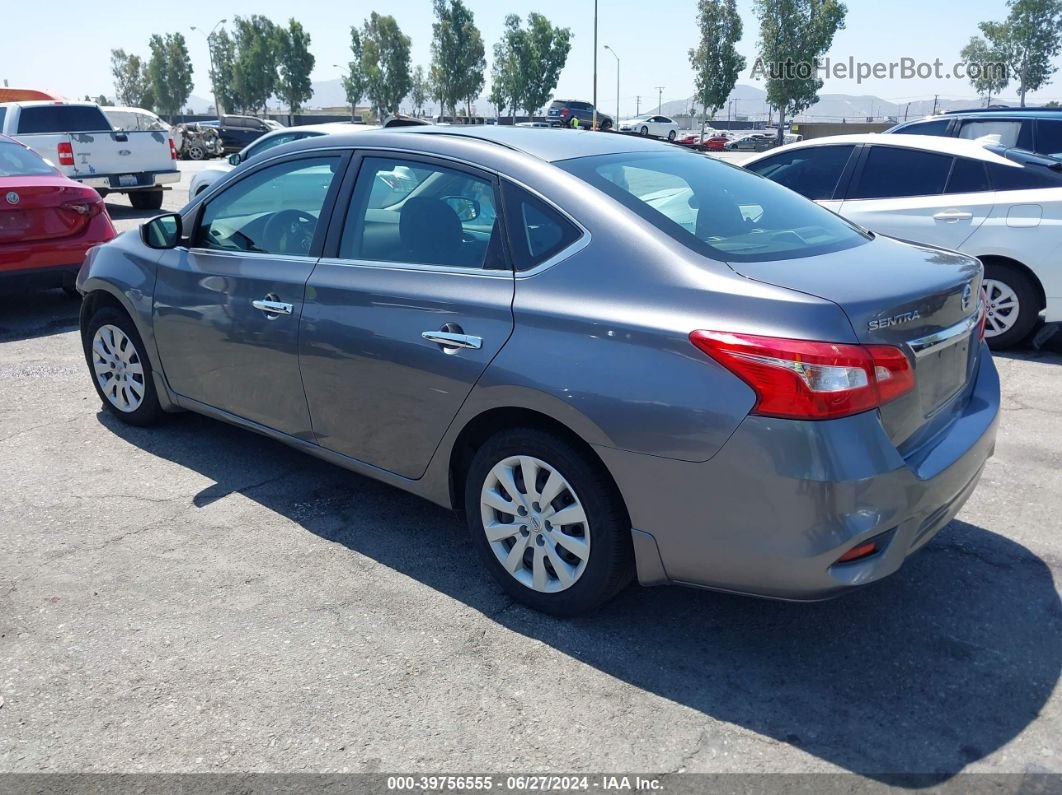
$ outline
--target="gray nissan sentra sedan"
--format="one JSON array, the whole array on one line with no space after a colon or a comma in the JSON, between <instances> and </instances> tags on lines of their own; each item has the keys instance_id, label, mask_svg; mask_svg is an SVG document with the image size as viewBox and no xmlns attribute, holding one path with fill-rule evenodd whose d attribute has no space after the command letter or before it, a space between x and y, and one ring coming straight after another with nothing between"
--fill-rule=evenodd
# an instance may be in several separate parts
<instances>
[{"instance_id":1,"label":"gray nissan sentra sedan","mask_svg":"<svg viewBox=\"0 0 1062 795\"><path fill-rule=\"evenodd\" d=\"M316 138L284 146L228 175L177 215L163 215L91 252L80 273L82 339L91 377L106 410L125 422L145 426L183 408L239 425L462 512L486 566L512 596L540 610L565 616L596 607L635 578L643 584L680 583L768 597L809 601L835 595L889 575L955 516L974 488L994 446L1000 398L997 373L983 340L982 268L971 257L874 236L768 180L707 157L636 138L587 132L426 127Z\"/></svg>"}]
</instances>

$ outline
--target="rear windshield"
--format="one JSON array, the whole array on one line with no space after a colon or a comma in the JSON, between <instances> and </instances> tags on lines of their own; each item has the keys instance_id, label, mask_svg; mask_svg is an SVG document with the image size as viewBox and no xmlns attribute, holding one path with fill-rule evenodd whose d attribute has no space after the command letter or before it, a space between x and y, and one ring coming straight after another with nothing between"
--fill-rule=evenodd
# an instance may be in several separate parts
<instances>
[{"instance_id":1,"label":"rear windshield","mask_svg":"<svg viewBox=\"0 0 1062 795\"><path fill-rule=\"evenodd\" d=\"M18 144L0 141L0 177L45 176L55 176L57 171L34 152Z\"/></svg>"},{"instance_id":2,"label":"rear windshield","mask_svg":"<svg viewBox=\"0 0 1062 795\"><path fill-rule=\"evenodd\" d=\"M111 127L103 113L98 107L86 106L47 105L23 107L19 116L18 125L18 134L37 134L75 132L91 132L110 131Z\"/></svg>"},{"instance_id":3,"label":"rear windshield","mask_svg":"<svg viewBox=\"0 0 1062 795\"><path fill-rule=\"evenodd\" d=\"M658 154L621 154L592 157L559 162L558 166L596 187L687 247L717 260L740 262L800 258L852 248L871 239L847 221L769 180L745 170L699 154L662 152Z\"/></svg>"}]
</instances>

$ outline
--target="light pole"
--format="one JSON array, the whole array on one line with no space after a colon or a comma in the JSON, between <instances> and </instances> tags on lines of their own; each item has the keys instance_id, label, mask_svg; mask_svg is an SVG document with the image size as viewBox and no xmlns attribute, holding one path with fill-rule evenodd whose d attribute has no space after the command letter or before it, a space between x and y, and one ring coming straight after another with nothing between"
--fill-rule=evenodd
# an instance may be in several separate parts
<instances>
[{"instance_id":1,"label":"light pole","mask_svg":"<svg viewBox=\"0 0 1062 795\"><path fill-rule=\"evenodd\" d=\"M597 70L598 48L598 0L594 0L594 47L593 70L593 104L592 125L591 129L596 131L597 127Z\"/></svg>"},{"instance_id":2,"label":"light pole","mask_svg":"<svg viewBox=\"0 0 1062 795\"><path fill-rule=\"evenodd\" d=\"M659 86L655 87L658 91L658 115L662 114L662 92L665 87Z\"/></svg>"},{"instance_id":3,"label":"light pole","mask_svg":"<svg viewBox=\"0 0 1062 795\"><path fill-rule=\"evenodd\" d=\"M215 68L210 41L210 37L213 35L217 28L223 24L227 23L227 18L220 20L214 25L209 34L203 32L203 30L194 25L189 28L192 30L201 33L207 41L208 53L208 57L210 65L210 74L213 98L215 105L215 111L220 122L223 110L219 103L216 87L215 76Z\"/></svg>"},{"instance_id":4,"label":"light pole","mask_svg":"<svg viewBox=\"0 0 1062 795\"><path fill-rule=\"evenodd\" d=\"M613 48L608 45L604 45L604 49L609 51L616 59L617 64L616 81L616 116L614 122L615 127L617 130L620 123L620 58Z\"/></svg>"}]
</instances>

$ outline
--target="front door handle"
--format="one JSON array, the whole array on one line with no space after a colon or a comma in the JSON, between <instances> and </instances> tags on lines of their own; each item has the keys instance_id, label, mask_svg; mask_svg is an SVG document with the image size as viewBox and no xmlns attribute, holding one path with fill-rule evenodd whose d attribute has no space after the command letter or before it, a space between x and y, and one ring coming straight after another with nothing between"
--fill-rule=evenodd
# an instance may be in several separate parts
<instances>
[{"instance_id":1,"label":"front door handle","mask_svg":"<svg viewBox=\"0 0 1062 795\"><path fill-rule=\"evenodd\" d=\"M440 331L428 331L422 332L422 338L427 341L436 343L446 348L481 349L482 345L482 338L461 333L456 333L439 330Z\"/></svg>"},{"instance_id":2,"label":"front door handle","mask_svg":"<svg viewBox=\"0 0 1062 795\"><path fill-rule=\"evenodd\" d=\"M272 296L265 299L254 300L251 302L253 307L264 312L268 315L272 316L289 315L293 314L293 305L289 303L284 303L276 300L272 300Z\"/></svg>"},{"instance_id":3,"label":"front door handle","mask_svg":"<svg viewBox=\"0 0 1062 795\"><path fill-rule=\"evenodd\" d=\"M934 220L948 222L953 222L971 220L973 216L973 214L969 212L957 211L945 211L937 213L933 216Z\"/></svg>"}]
</instances>

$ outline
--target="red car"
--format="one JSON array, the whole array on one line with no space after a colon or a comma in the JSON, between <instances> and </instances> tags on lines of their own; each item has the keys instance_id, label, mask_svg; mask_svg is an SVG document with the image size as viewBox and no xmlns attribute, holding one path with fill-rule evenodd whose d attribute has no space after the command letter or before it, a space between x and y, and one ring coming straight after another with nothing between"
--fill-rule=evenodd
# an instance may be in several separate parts
<instances>
[{"instance_id":1,"label":"red car","mask_svg":"<svg viewBox=\"0 0 1062 795\"><path fill-rule=\"evenodd\" d=\"M705 140L702 148L707 151L723 151L726 145L731 139L725 136L714 136Z\"/></svg>"},{"instance_id":2,"label":"red car","mask_svg":"<svg viewBox=\"0 0 1062 795\"><path fill-rule=\"evenodd\" d=\"M0 135L0 289L43 289L59 287L74 295L74 280L87 251L94 246L112 240L117 233L106 211L103 200L95 190L67 178L32 150L12 138Z\"/></svg>"}]
</instances>

